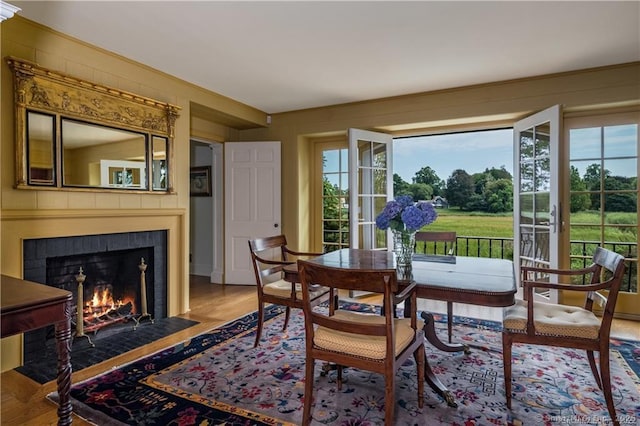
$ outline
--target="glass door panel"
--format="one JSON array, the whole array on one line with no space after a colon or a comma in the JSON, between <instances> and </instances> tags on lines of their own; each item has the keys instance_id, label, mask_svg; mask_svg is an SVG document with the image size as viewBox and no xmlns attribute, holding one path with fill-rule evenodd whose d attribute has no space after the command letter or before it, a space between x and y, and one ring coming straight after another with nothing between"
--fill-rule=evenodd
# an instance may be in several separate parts
<instances>
[{"instance_id":1,"label":"glass door panel","mask_svg":"<svg viewBox=\"0 0 640 426\"><path fill-rule=\"evenodd\" d=\"M323 163L322 168L322 241L323 253L349 247L349 212L348 205L349 201L348 180L348 150L344 148L331 148L322 150Z\"/></svg>"},{"instance_id":2,"label":"glass door panel","mask_svg":"<svg viewBox=\"0 0 640 426\"><path fill-rule=\"evenodd\" d=\"M515 177L518 181L514 188L514 234L515 246L519 248L514 254L515 265L525 265L554 268L558 266L558 236L561 230L559 218L559 181L558 177L559 149L558 136L560 116L560 106L555 106L516 123L514 130ZM548 292L535 295L547 300L557 301L557 294ZM549 279L548 274L541 274L538 279L542 280Z\"/></svg>"},{"instance_id":3,"label":"glass door panel","mask_svg":"<svg viewBox=\"0 0 640 426\"><path fill-rule=\"evenodd\" d=\"M388 199L392 198L392 179L391 160L392 136L385 134L356 129L349 129L349 164L350 188L355 192L350 199L350 214L351 248L382 249L387 249L388 245L387 232L376 229L375 222L375 217L381 211Z\"/></svg>"}]
</instances>

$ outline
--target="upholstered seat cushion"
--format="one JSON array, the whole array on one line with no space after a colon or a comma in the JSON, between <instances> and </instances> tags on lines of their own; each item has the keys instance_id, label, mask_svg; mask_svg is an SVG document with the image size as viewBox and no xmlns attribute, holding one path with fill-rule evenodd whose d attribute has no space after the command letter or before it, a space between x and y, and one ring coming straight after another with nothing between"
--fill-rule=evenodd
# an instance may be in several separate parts
<instances>
[{"instance_id":1,"label":"upholstered seat cushion","mask_svg":"<svg viewBox=\"0 0 640 426\"><path fill-rule=\"evenodd\" d=\"M546 303L542 302L534 302L533 313L534 311L534 322L536 333L545 335L574 337L595 339L599 336L600 320L591 312L579 307ZM522 300L517 300L515 304L504 309L503 323L503 327L511 331L520 332L526 332L527 315L527 302Z\"/></svg>"},{"instance_id":2,"label":"upholstered seat cushion","mask_svg":"<svg viewBox=\"0 0 640 426\"><path fill-rule=\"evenodd\" d=\"M386 355L386 338L383 336L367 336L337 331L323 327L318 327L315 332L314 343L316 346L332 351L351 354L365 358L378 359L384 359ZM410 344L414 337L415 332L411 325L411 319L407 318L395 319L395 354L397 355ZM373 314L364 314L341 310L335 312L334 317L347 321L369 324L384 324L385 317Z\"/></svg>"},{"instance_id":3,"label":"upholstered seat cushion","mask_svg":"<svg viewBox=\"0 0 640 426\"><path fill-rule=\"evenodd\" d=\"M289 298L291 295L291 283L283 279L263 285L263 292L267 294L285 298ZM326 287L318 287L318 288L310 292L312 299L330 290ZM303 297L301 284L297 283L296 286L296 298L301 301Z\"/></svg>"}]
</instances>

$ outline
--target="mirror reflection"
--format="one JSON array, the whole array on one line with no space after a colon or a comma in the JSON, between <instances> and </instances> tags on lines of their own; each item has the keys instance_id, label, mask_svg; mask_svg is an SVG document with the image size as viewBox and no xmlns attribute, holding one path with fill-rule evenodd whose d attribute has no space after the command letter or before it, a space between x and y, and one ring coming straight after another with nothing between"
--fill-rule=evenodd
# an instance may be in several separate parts
<instances>
[{"instance_id":1,"label":"mirror reflection","mask_svg":"<svg viewBox=\"0 0 640 426\"><path fill-rule=\"evenodd\" d=\"M167 190L167 137L152 136L152 178L153 190Z\"/></svg>"},{"instance_id":2,"label":"mirror reflection","mask_svg":"<svg viewBox=\"0 0 640 426\"><path fill-rule=\"evenodd\" d=\"M63 186L90 186L108 188L122 188L147 189L146 164L146 136L143 134L80 122L68 119L62 119L61 133L63 160Z\"/></svg>"},{"instance_id":3,"label":"mirror reflection","mask_svg":"<svg viewBox=\"0 0 640 426\"><path fill-rule=\"evenodd\" d=\"M55 122L53 116L41 113L29 112L27 118L27 132L28 154L28 183L35 185L50 185L54 184L54 158Z\"/></svg>"}]
</instances>

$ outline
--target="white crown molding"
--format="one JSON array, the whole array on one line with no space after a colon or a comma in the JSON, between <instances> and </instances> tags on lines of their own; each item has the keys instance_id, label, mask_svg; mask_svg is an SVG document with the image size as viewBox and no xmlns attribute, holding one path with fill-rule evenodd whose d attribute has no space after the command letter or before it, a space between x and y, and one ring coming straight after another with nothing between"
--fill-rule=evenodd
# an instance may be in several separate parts
<instances>
[{"instance_id":1,"label":"white crown molding","mask_svg":"<svg viewBox=\"0 0 640 426\"><path fill-rule=\"evenodd\" d=\"M20 8L12 5L8 3L1 0L0 1L0 22L1 22L14 16L15 13L21 10Z\"/></svg>"}]
</instances>

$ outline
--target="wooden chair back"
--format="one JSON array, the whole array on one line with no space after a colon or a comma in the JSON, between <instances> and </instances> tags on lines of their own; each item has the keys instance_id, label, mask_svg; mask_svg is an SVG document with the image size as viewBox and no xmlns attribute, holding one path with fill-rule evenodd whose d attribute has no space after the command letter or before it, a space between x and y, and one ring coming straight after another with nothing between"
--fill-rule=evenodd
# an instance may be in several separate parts
<instances>
[{"instance_id":1,"label":"wooden chair back","mask_svg":"<svg viewBox=\"0 0 640 426\"><path fill-rule=\"evenodd\" d=\"M260 292L265 283L281 278L282 272L285 265L294 263L295 261L287 259L287 252L286 248L287 242L285 235L278 235L268 237L253 239L248 242L257 285L259 287L258 291Z\"/></svg>"},{"instance_id":2,"label":"wooden chair back","mask_svg":"<svg viewBox=\"0 0 640 426\"><path fill-rule=\"evenodd\" d=\"M584 308L589 311L593 311L596 305L603 305L601 331L601 338L608 339L614 314L618 296L621 287L625 272L625 265L623 256L614 252L598 247L595 252L593 258L593 262L591 266L593 270L590 284L601 288L597 290L587 292L585 296ZM603 294L605 290L607 294Z\"/></svg>"},{"instance_id":3,"label":"wooden chair back","mask_svg":"<svg viewBox=\"0 0 640 426\"><path fill-rule=\"evenodd\" d=\"M415 234L416 246L416 253L452 255L455 253L455 249L457 238L457 233L454 231L420 231ZM432 250L428 249L432 246Z\"/></svg>"},{"instance_id":4,"label":"wooden chair back","mask_svg":"<svg viewBox=\"0 0 640 426\"><path fill-rule=\"evenodd\" d=\"M264 305L268 303L281 305L286 307L283 331L286 330L290 318L291 308L302 308L302 295L300 291L301 284L285 280L284 268L288 265L294 265L298 257L315 257L319 253L300 252L292 250L287 247L287 241L285 235L277 235L254 239L248 241L255 276L258 299L258 322L254 347L258 345L261 338L264 321ZM310 294L314 304L318 304L332 296L327 289L319 288L314 288Z\"/></svg>"},{"instance_id":5,"label":"wooden chair back","mask_svg":"<svg viewBox=\"0 0 640 426\"><path fill-rule=\"evenodd\" d=\"M594 253L591 265L585 268L559 270L526 266L521 268L523 276L522 284L525 288L523 296L524 300L533 300L535 288L555 288L570 291L581 291L585 293L583 309L593 312L596 306L602 306L602 311L600 333L600 338L608 341L611 326L619 293L625 273L624 256L601 247L597 247ZM577 284L559 284L547 283L531 280L530 275L539 279L540 274L553 274L578 277L584 276L588 278L588 283L583 285ZM529 334L536 334L533 325L533 305L529 303L528 320L532 325L528 329Z\"/></svg>"},{"instance_id":6,"label":"wooden chair back","mask_svg":"<svg viewBox=\"0 0 640 426\"><path fill-rule=\"evenodd\" d=\"M304 288L317 285L333 288L336 295L339 290L358 291L383 294L383 316L393 319L394 305L393 295L398 291L397 273L395 269L381 270L349 270L314 264L303 260L298 260L300 279L303 285L303 297L305 293ZM304 312L309 315L311 321L307 324L310 328L308 331L312 337L314 332L313 326L321 324L329 328L338 329L344 326L340 321L331 319L334 309L333 304L328 315L311 310ZM350 332L361 332L361 334L384 335L388 332L393 334L392 321L388 320L387 325L391 328L385 329L378 327L364 327L360 330ZM304 301L304 310L309 303Z\"/></svg>"}]
</instances>

